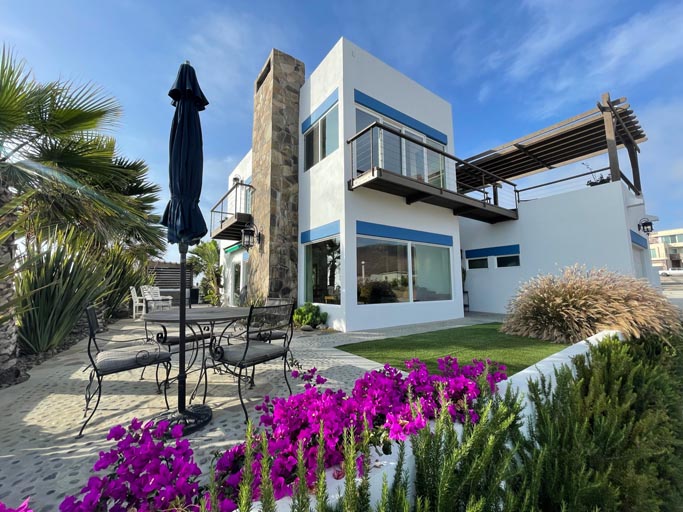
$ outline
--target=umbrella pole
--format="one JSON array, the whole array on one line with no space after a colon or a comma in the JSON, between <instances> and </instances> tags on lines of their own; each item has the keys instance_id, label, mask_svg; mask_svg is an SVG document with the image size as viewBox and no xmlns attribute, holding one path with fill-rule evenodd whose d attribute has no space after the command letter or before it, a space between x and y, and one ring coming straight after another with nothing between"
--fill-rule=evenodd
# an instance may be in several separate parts
<instances>
[{"instance_id":1,"label":"umbrella pole","mask_svg":"<svg viewBox=\"0 0 683 512\"><path fill-rule=\"evenodd\" d=\"M187 289L186 280L186 256L189 244L180 242L179 246L180 258L180 278L179 323L179 368L177 381L178 385L178 402L177 411L164 412L155 418L157 422L162 420L169 421L170 425L183 424L183 435L188 435L201 429L212 420L212 409L208 406L200 403L186 407L186 332L186 293Z\"/></svg>"},{"instance_id":2,"label":"umbrella pole","mask_svg":"<svg viewBox=\"0 0 683 512\"><path fill-rule=\"evenodd\" d=\"M188 244L183 242L179 242L180 262L180 284L179 313L179 363L178 386L178 412L182 414L186 412L186 371L185 367L186 347L186 270L186 259L188 248Z\"/></svg>"}]
</instances>

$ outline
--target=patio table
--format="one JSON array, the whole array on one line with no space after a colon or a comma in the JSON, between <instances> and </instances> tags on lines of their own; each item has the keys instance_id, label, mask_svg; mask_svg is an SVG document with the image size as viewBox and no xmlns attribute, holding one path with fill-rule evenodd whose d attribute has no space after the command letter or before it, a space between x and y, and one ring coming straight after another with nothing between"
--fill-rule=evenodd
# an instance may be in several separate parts
<instances>
[{"instance_id":1,"label":"patio table","mask_svg":"<svg viewBox=\"0 0 683 512\"><path fill-rule=\"evenodd\" d=\"M214 338L217 324L223 326L220 336L237 321L248 319L250 307L208 307L206 308L195 308L186 310L186 327L190 329L193 342L202 341L202 354L205 355L204 332L208 331L210 340ZM180 324L180 308L173 308L169 310L152 311L143 315L146 333L148 337L148 322L162 325L163 331L156 336L158 342L166 345L168 336L165 326L169 324ZM188 366L192 366L197 352ZM195 351L200 347L196 346Z\"/></svg>"},{"instance_id":2,"label":"patio table","mask_svg":"<svg viewBox=\"0 0 683 512\"><path fill-rule=\"evenodd\" d=\"M201 341L202 361L206 355L206 346L203 328L208 328L209 335L207 339L212 340L216 335L216 326L221 325L222 330L219 336L223 336L226 330L232 326L238 321L249 319L250 307L207 307L205 308L194 308L185 310L185 322L197 343L194 356L190 364L194 362L199 351L199 345ZM180 308L173 308L169 310L152 311L143 315L146 333L148 329L148 323L160 324L164 330L157 338L159 342L164 343L167 337L166 324L180 324ZM210 409L205 406L192 406L198 408L196 414L188 412L182 418L186 425L185 432L189 433L199 428L210 421L211 416ZM179 385L179 403L185 403L185 385ZM192 425L188 424L188 417L192 418L194 416L198 417L196 424ZM196 386L191 398L195 396L197 391ZM178 348L182 351L183 347Z\"/></svg>"}]
</instances>

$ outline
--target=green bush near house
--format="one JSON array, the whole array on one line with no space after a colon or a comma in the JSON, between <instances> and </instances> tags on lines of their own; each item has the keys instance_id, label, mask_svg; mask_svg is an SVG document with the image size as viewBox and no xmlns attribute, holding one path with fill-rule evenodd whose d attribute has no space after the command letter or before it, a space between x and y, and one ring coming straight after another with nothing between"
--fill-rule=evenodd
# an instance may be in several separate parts
<instances>
[{"instance_id":1,"label":"green bush near house","mask_svg":"<svg viewBox=\"0 0 683 512\"><path fill-rule=\"evenodd\" d=\"M588 271L578 266L565 268L561 275L541 275L524 284L508 306L508 315L501 329L504 333L566 343L574 343L587 338L603 330L612 329L620 331L627 336L662 335L681 333L681 311L646 281L602 269Z\"/></svg>"},{"instance_id":2,"label":"green bush near house","mask_svg":"<svg viewBox=\"0 0 683 512\"><path fill-rule=\"evenodd\" d=\"M294 311L293 318L294 324L297 326L307 325L313 327L321 324L325 324L327 321L328 313L320 311L320 307L309 302L306 302L305 304Z\"/></svg>"}]
</instances>

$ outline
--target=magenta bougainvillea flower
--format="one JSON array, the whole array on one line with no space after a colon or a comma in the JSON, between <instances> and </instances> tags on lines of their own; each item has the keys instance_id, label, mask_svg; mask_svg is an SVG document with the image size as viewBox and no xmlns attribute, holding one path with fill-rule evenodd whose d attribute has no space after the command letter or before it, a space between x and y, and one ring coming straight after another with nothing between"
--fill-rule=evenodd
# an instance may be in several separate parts
<instances>
[{"instance_id":1,"label":"magenta bougainvillea flower","mask_svg":"<svg viewBox=\"0 0 683 512\"><path fill-rule=\"evenodd\" d=\"M387 365L380 370L371 371L356 381L351 393L322 387L327 381L313 368L304 372L293 371L292 376L304 382L304 392L284 398L266 397L257 409L261 412L258 429L253 440L254 459L251 468L245 468L245 443L237 444L218 456L214 468L219 512L235 511L239 485L245 470L253 474L254 498L258 499L261 480L261 443L264 436L272 459L271 478L276 499L291 495L297 468L297 447L302 443L307 484L312 487L315 481L319 446L324 446L324 464L326 468L339 467L343 460L341 444L345 430L352 428L359 437L365 425L373 432L373 439L404 440L427 426L436 416L442 404L446 405L451 416L457 422L479 422L474 406L479 397L494 392L498 383L506 378L506 367L491 361L473 360L472 364L460 365L456 358L448 356L438 360L438 373L430 373L425 363L415 359L405 362L407 373ZM68 496L60 506L60 512L81 512L97 510L150 512L168 510L172 503L190 511L199 511L201 499L209 502L208 487L199 487L200 468L195 463L189 441L182 439L182 425L172 427L166 422L144 424L135 418L128 427L118 426L112 428L107 438L117 444L113 449L101 453L93 469L100 475L92 476L78 497ZM26 501L17 511L30 512ZM0 503L0 512L12 511Z\"/></svg>"}]
</instances>

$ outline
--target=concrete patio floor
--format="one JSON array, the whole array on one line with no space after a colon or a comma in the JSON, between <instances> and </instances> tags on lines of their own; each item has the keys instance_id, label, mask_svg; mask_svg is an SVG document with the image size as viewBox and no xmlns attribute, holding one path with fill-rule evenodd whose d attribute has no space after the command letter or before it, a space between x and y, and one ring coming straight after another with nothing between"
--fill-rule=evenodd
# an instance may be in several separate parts
<instances>
[{"instance_id":1,"label":"concrete patio floor","mask_svg":"<svg viewBox=\"0 0 683 512\"><path fill-rule=\"evenodd\" d=\"M0 501L14 508L30 495L32 508L37 512L57 510L64 496L77 493L86 484L99 452L112 447L106 436L111 427L118 424L127 424L135 417L146 420L165 410L163 396L157 394L153 371L147 370L145 380L140 381L140 370L109 376L104 380L102 402L81 439L74 439L82 423L84 399L83 394L88 380L87 339L30 370L31 379L21 384L0 390L0 408L2 415L0 434ZM327 386L349 390L355 380L369 370L379 367L378 363L335 349L340 345L501 320L502 316L471 313L464 319L350 333L296 333L291 346L294 356L305 369L316 367L328 380ZM188 437L195 452L195 458L206 475L214 453L243 440L245 427L235 380L229 376L210 374L207 402L213 410L213 421L203 430ZM287 396L281 363L257 366L254 389L246 391L245 396L251 419L257 423L259 417L253 406L260 404L264 396ZM118 341L144 334L144 324L139 320L120 320L109 326L105 336ZM177 387L173 383L169 391L169 403L173 409L177 402ZM198 373L188 376L188 391L193 389ZM294 394L303 388L299 383L290 379ZM177 366L177 358L174 362L174 373Z\"/></svg>"}]
</instances>

